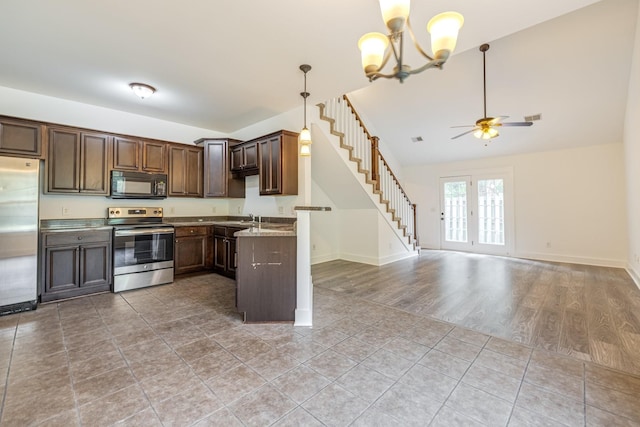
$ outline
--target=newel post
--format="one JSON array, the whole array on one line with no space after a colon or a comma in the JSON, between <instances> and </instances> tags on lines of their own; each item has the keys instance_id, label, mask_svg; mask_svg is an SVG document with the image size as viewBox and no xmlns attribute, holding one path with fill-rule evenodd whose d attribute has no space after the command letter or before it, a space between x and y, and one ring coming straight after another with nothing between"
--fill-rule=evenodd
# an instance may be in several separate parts
<instances>
[{"instance_id":1,"label":"newel post","mask_svg":"<svg viewBox=\"0 0 640 427\"><path fill-rule=\"evenodd\" d=\"M412 204L413 210L413 222L414 238L416 243L419 247L419 242L417 226L417 204Z\"/></svg>"},{"instance_id":2,"label":"newel post","mask_svg":"<svg viewBox=\"0 0 640 427\"><path fill-rule=\"evenodd\" d=\"M380 182L379 159L379 151L378 147L379 139L377 136L372 136L371 139L371 170L372 178L375 182L374 187L376 191L380 191Z\"/></svg>"}]
</instances>

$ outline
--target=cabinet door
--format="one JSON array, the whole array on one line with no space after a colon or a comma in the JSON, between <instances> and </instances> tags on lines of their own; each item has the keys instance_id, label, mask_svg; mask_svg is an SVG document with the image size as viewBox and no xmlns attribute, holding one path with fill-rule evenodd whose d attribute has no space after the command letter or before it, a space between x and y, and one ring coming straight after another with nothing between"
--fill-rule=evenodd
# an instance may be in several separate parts
<instances>
[{"instance_id":1,"label":"cabinet door","mask_svg":"<svg viewBox=\"0 0 640 427\"><path fill-rule=\"evenodd\" d=\"M186 162L187 166L186 171L186 196L202 197L203 193L203 151L197 148L193 149L189 148L186 153Z\"/></svg>"},{"instance_id":2,"label":"cabinet door","mask_svg":"<svg viewBox=\"0 0 640 427\"><path fill-rule=\"evenodd\" d=\"M57 298L53 294L67 291L71 291L79 287L80 281L78 268L79 250L79 246L75 245L73 246L63 246L46 248L45 253L45 281L43 290L42 301L47 301Z\"/></svg>"},{"instance_id":3,"label":"cabinet door","mask_svg":"<svg viewBox=\"0 0 640 427\"><path fill-rule=\"evenodd\" d=\"M258 147L257 143L251 143L244 145L244 151L243 155L244 159L244 165L245 169L254 169L258 167Z\"/></svg>"},{"instance_id":4,"label":"cabinet door","mask_svg":"<svg viewBox=\"0 0 640 427\"><path fill-rule=\"evenodd\" d=\"M104 134L82 133L80 143L80 185L79 190L81 193L100 194L105 195L109 193L109 180L108 161L110 136Z\"/></svg>"},{"instance_id":5,"label":"cabinet door","mask_svg":"<svg viewBox=\"0 0 640 427\"><path fill-rule=\"evenodd\" d=\"M139 141L115 136L113 144L113 169L120 170L138 171L140 169L139 156Z\"/></svg>"},{"instance_id":6,"label":"cabinet door","mask_svg":"<svg viewBox=\"0 0 640 427\"><path fill-rule=\"evenodd\" d=\"M79 169L80 147L80 132L72 130L59 128L51 128L49 131L49 137L47 167L47 188L48 192L70 193L77 193L80 189L80 176Z\"/></svg>"},{"instance_id":7,"label":"cabinet door","mask_svg":"<svg viewBox=\"0 0 640 427\"><path fill-rule=\"evenodd\" d=\"M111 250L111 245L106 243L91 245L80 245L80 267L79 272L80 276L79 283L79 288L87 288L91 287L93 292L109 290L111 281L111 270L110 266Z\"/></svg>"},{"instance_id":8,"label":"cabinet door","mask_svg":"<svg viewBox=\"0 0 640 427\"><path fill-rule=\"evenodd\" d=\"M39 123L15 119L0 117L0 153L11 156L15 156L35 158L40 158L42 154L41 148L42 144L41 142L43 125Z\"/></svg>"},{"instance_id":9,"label":"cabinet door","mask_svg":"<svg viewBox=\"0 0 640 427\"><path fill-rule=\"evenodd\" d=\"M228 157L227 141L209 141L204 144L204 159L206 173L204 175L204 197L227 197L227 185L228 173L227 169Z\"/></svg>"},{"instance_id":10,"label":"cabinet door","mask_svg":"<svg viewBox=\"0 0 640 427\"><path fill-rule=\"evenodd\" d=\"M214 235L214 239L213 250L214 251L213 258L213 268L218 271L222 273L225 271L227 263L227 250L226 237Z\"/></svg>"},{"instance_id":11,"label":"cabinet door","mask_svg":"<svg viewBox=\"0 0 640 427\"><path fill-rule=\"evenodd\" d=\"M277 194L281 193L281 141L280 135L259 142L259 183L260 195L264 195Z\"/></svg>"},{"instance_id":12,"label":"cabinet door","mask_svg":"<svg viewBox=\"0 0 640 427\"><path fill-rule=\"evenodd\" d=\"M237 265L237 238L227 238L227 258L226 269L230 277L235 278L236 271Z\"/></svg>"},{"instance_id":13,"label":"cabinet door","mask_svg":"<svg viewBox=\"0 0 640 427\"><path fill-rule=\"evenodd\" d=\"M203 167L203 149L196 147L189 147L185 146L171 145L169 149L169 196L179 196L202 197Z\"/></svg>"},{"instance_id":14,"label":"cabinet door","mask_svg":"<svg viewBox=\"0 0 640 427\"><path fill-rule=\"evenodd\" d=\"M231 149L230 156L230 170L233 172L238 172L242 171L244 163L243 155L243 151L244 151L242 146L236 146Z\"/></svg>"},{"instance_id":15,"label":"cabinet door","mask_svg":"<svg viewBox=\"0 0 640 427\"><path fill-rule=\"evenodd\" d=\"M207 236L197 235L199 236L189 236L176 239L175 250L175 274L181 274L191 272L204 270L206 265Z\"/></svg>"},{"instance_id":16,"label":"cabinet door","mask_svg":"<svg viewBox=\"0 0 640 427\"><path fill-rule=\"evenodd\" d=\"M149 141L142 141L142 171L156 173L166 173L166 148L167 144L159 142Z\"/></svg>"}]
</instances>

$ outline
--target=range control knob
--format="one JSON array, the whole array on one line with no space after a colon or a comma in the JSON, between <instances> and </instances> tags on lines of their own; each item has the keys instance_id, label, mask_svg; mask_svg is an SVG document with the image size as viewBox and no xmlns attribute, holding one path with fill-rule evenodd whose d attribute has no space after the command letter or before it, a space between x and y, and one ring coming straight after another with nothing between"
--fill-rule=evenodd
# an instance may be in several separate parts
<instances>
[{"instance_id":1,"label":"range control knob","mask_svg":"<svg viewBox=\"0 0 640 427\"><path fill-rule=\"evenodd\" d=\"M117 209L115 213L117 214L115 215L118 215L120 214L120 211L118 210Z\"/></svg>"},{"instance_id":2,"label":"range control knob","mask_svg":"<svg viewBox=\"0 0 640 427\"><path fill-rule=\"evenodd\" d=\"M111 209L109 212L110 215L113 215L114 213L113 209L112 211Z\"/></svg>"}]
</instances>

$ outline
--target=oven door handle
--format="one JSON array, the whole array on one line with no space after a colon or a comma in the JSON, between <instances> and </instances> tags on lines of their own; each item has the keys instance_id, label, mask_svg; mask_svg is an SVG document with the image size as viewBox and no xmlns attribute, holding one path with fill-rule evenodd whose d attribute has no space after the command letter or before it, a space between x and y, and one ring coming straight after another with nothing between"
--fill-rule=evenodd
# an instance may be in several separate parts
<instances>
[{"instance_id":1,"label":"oven door handle","mask_svg":"<svg viewBox=\"0 0 640 427\"><path fill-rule=\"evenodd\" d=\"M155 228L133 229L119 230L115 230L115 236L130 236L147 234L168 233L174 234L174 228L170 227L163 228Z\"/></svg>"}]
</instances>

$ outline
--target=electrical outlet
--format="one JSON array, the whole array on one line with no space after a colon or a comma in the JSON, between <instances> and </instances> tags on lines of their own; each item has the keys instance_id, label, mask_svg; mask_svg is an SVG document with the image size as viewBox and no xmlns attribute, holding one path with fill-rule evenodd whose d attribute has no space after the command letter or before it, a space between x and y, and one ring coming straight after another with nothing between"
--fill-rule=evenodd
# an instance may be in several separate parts
<instances>
[{"instance_id":1,"label":"electrical outlet","mask_svg":"<svg viewBox=\"0 0 640 427\"><path fill-rule=\"evenodd\" d=\"M551 247L551 242L546 242L546 247L549 248Z\"/></svg>"},{"instance_id":2,"label":"electrical outlet","mask_svg":"<svg viewBox=\"0 0 640 427\"><path fill-rule=\"evenodd\" d=\"M239 205L237 208L237 213L240 214L241 212L241 208Z\"/></svg>"},{"instance_id":3,"label":"electrical outlet","mask_svg":"<svg viewBox=\"0 0 640 427\"><path fill-rule=\"evenodd\" d=\"M314 250L316 250L316 245L314 244L312 244L312 250L316 251Z\"/></svg>"},{"instance_id":4,"label":"electrical outlet","mask_svg":"<svg viewBox=\"0 0 640 427\"><path fill-rule=\"evenodd\" d=\"M175 207L171 206L169 209L169 213L171 214L175 214Z\"/></svg>"},{"instance_id":5,"label":"electrical outlet","mask_svg":"<svg viewBox=\"0 0 640 427\"><path fill-rule=\"evenodd\" d=\"M64 216L68 216L69 214L69 208L63 206L62 209L62 215Z\"/></svg>"},{"instance_id":6,"label":"electrical outlet","mask_svg":"<svg viewBox=\"0 0 640 427\"><path fill-rule=\"evenodd\" d=\"M211 209L212 214L213 213L216 213L216 209L217 210L215 206L214 205Z\"/></svg>"},{"instance_id":7,"label":"electrical outlet","mask_svg":"<svg viewBox=\"0 0 640 427\"><path fill-rule=\"evenodd\" d=\"M284 208L283 206L279 206L278 209L278 213L280 214L284 214Z\"/></svg>"}]
</instances>

